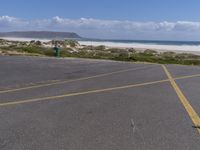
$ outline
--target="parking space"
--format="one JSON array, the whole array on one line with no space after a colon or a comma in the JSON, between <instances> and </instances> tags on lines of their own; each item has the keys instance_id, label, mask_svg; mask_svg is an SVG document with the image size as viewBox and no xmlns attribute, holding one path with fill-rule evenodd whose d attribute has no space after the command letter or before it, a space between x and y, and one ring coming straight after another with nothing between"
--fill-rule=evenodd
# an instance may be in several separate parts
<instances>
[{"instance_id":1,"label":"parking space","mask_svg":"<svg viewBox=\"0 0 200 150\"><path fill-rule=\"evenodd\" d=\"M47 58L25 57L2 57L0 61L1 70L0 77L6 80L0 82L0 117L1 121L0 128L0 149L5 150L49 149L50 150L75 150L79 149L84 150L100 150L104 149L113 150L129 149L144 150L169 150L174 149L189 150L198 150L200 145L199 130L197 124L199 122L200 106L199 100L200 84L200 77L188 77L191 75L200 74L200 69L197 67L170 65L165 66L156 64L126 63L107 61L80 59L59 59ZM191 117L191 108L197 115ZM14 75L17 71L15 68L19 68L18 77ZM49 81L57 79L50 85ZM29 66L31 71L27 72ZM29 83L36 83L34 86ZM36 72L42 72L38 75ZM4 88L4 85L10 89ZM24 73L24 76L19 76ZM13 64L11 68L10 64Z\"/></svg>"}]
</instances>

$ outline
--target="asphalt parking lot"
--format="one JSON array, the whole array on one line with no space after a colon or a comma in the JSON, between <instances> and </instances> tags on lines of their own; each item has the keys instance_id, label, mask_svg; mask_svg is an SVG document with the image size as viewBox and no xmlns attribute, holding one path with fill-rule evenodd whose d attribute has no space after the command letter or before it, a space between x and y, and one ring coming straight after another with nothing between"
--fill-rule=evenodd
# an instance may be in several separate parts
<instances>
[{"instance_id":1,"label":"asphalt parking lot","mask_svg":"<svg viewBox=\"0 0 200 150\"><path fill-rule=\"evenodd\" d=\"M141 63L130 63L98 60L78 59L73 58L67 59L43 58L36 57L0 56L0 150L199 150L200 146L200 67L190 66L149 64Z\"/></svg>"}]
</instances>

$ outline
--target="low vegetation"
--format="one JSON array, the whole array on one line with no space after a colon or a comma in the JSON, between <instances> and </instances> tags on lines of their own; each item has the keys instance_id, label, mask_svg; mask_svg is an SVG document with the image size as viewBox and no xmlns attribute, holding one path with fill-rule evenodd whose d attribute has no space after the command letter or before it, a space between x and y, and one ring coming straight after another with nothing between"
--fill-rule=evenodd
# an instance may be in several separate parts
<instances>
[{"instance_id":1,"label":"low vegetation","mask_svg":"<svg viewBox=\"0 0 200 150\"><path fill-rule=\"evenodd\" d=\"M23 42L13 41L1 40L0 38L0 55L22 55L51 56L51 57L55 56L55 52L54 52L53 48L56 44L61 49L60 56L63 57L77 57L84 58L101 59L105 59L121 61L144 62L158 63L165 64L172 64L195 65L200 65L200 56L198 55L190 54L186 53L164 52L156 52L158 51L148 49L143 51L136 50L132 48L108 48L102 45L100 46L81 46L77 41L71 40L57 41L43 42L37 41Z\"/></svg>"}]
</instances>

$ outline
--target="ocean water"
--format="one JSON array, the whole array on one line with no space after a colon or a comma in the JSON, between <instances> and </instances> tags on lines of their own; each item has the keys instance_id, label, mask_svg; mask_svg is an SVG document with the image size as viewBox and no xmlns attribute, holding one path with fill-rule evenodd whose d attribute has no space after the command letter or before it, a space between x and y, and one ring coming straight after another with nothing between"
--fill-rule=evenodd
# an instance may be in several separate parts
<instances>
[{"instance_id":1,"label":"ocean water","mask_svg":"<svg viewBox=\"0 0 200 150\"><path fill-rule=\"evenodd\" d=\"M79 42L83 45L95 45L93 46L103 45L113 47L133 48L146 49L164 50L181 51L187 51L192 52L192 51L196 52L200 52L200 41L165 41L147 40L80 40Z\"/></svg>"}]
</instances>

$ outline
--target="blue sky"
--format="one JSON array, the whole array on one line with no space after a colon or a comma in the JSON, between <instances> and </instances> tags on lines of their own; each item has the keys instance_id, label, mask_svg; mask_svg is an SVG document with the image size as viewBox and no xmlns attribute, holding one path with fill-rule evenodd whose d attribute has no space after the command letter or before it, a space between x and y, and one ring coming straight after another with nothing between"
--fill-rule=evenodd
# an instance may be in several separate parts
<instances>
[{"instance_id":1,"label":"blue sky","mask_svg":"<svg viewBox=\"0 0 200 150\"><path fill-rule=\"evenodd\" d=\"M44 30L67 31L72 31L87 37L105 38L128 39L159 39L164 40L200 40L200 20L199 16L200 12L200 0L1 0L0 11L0 31L27 30Z\"/></svg>"}]
</instances>

